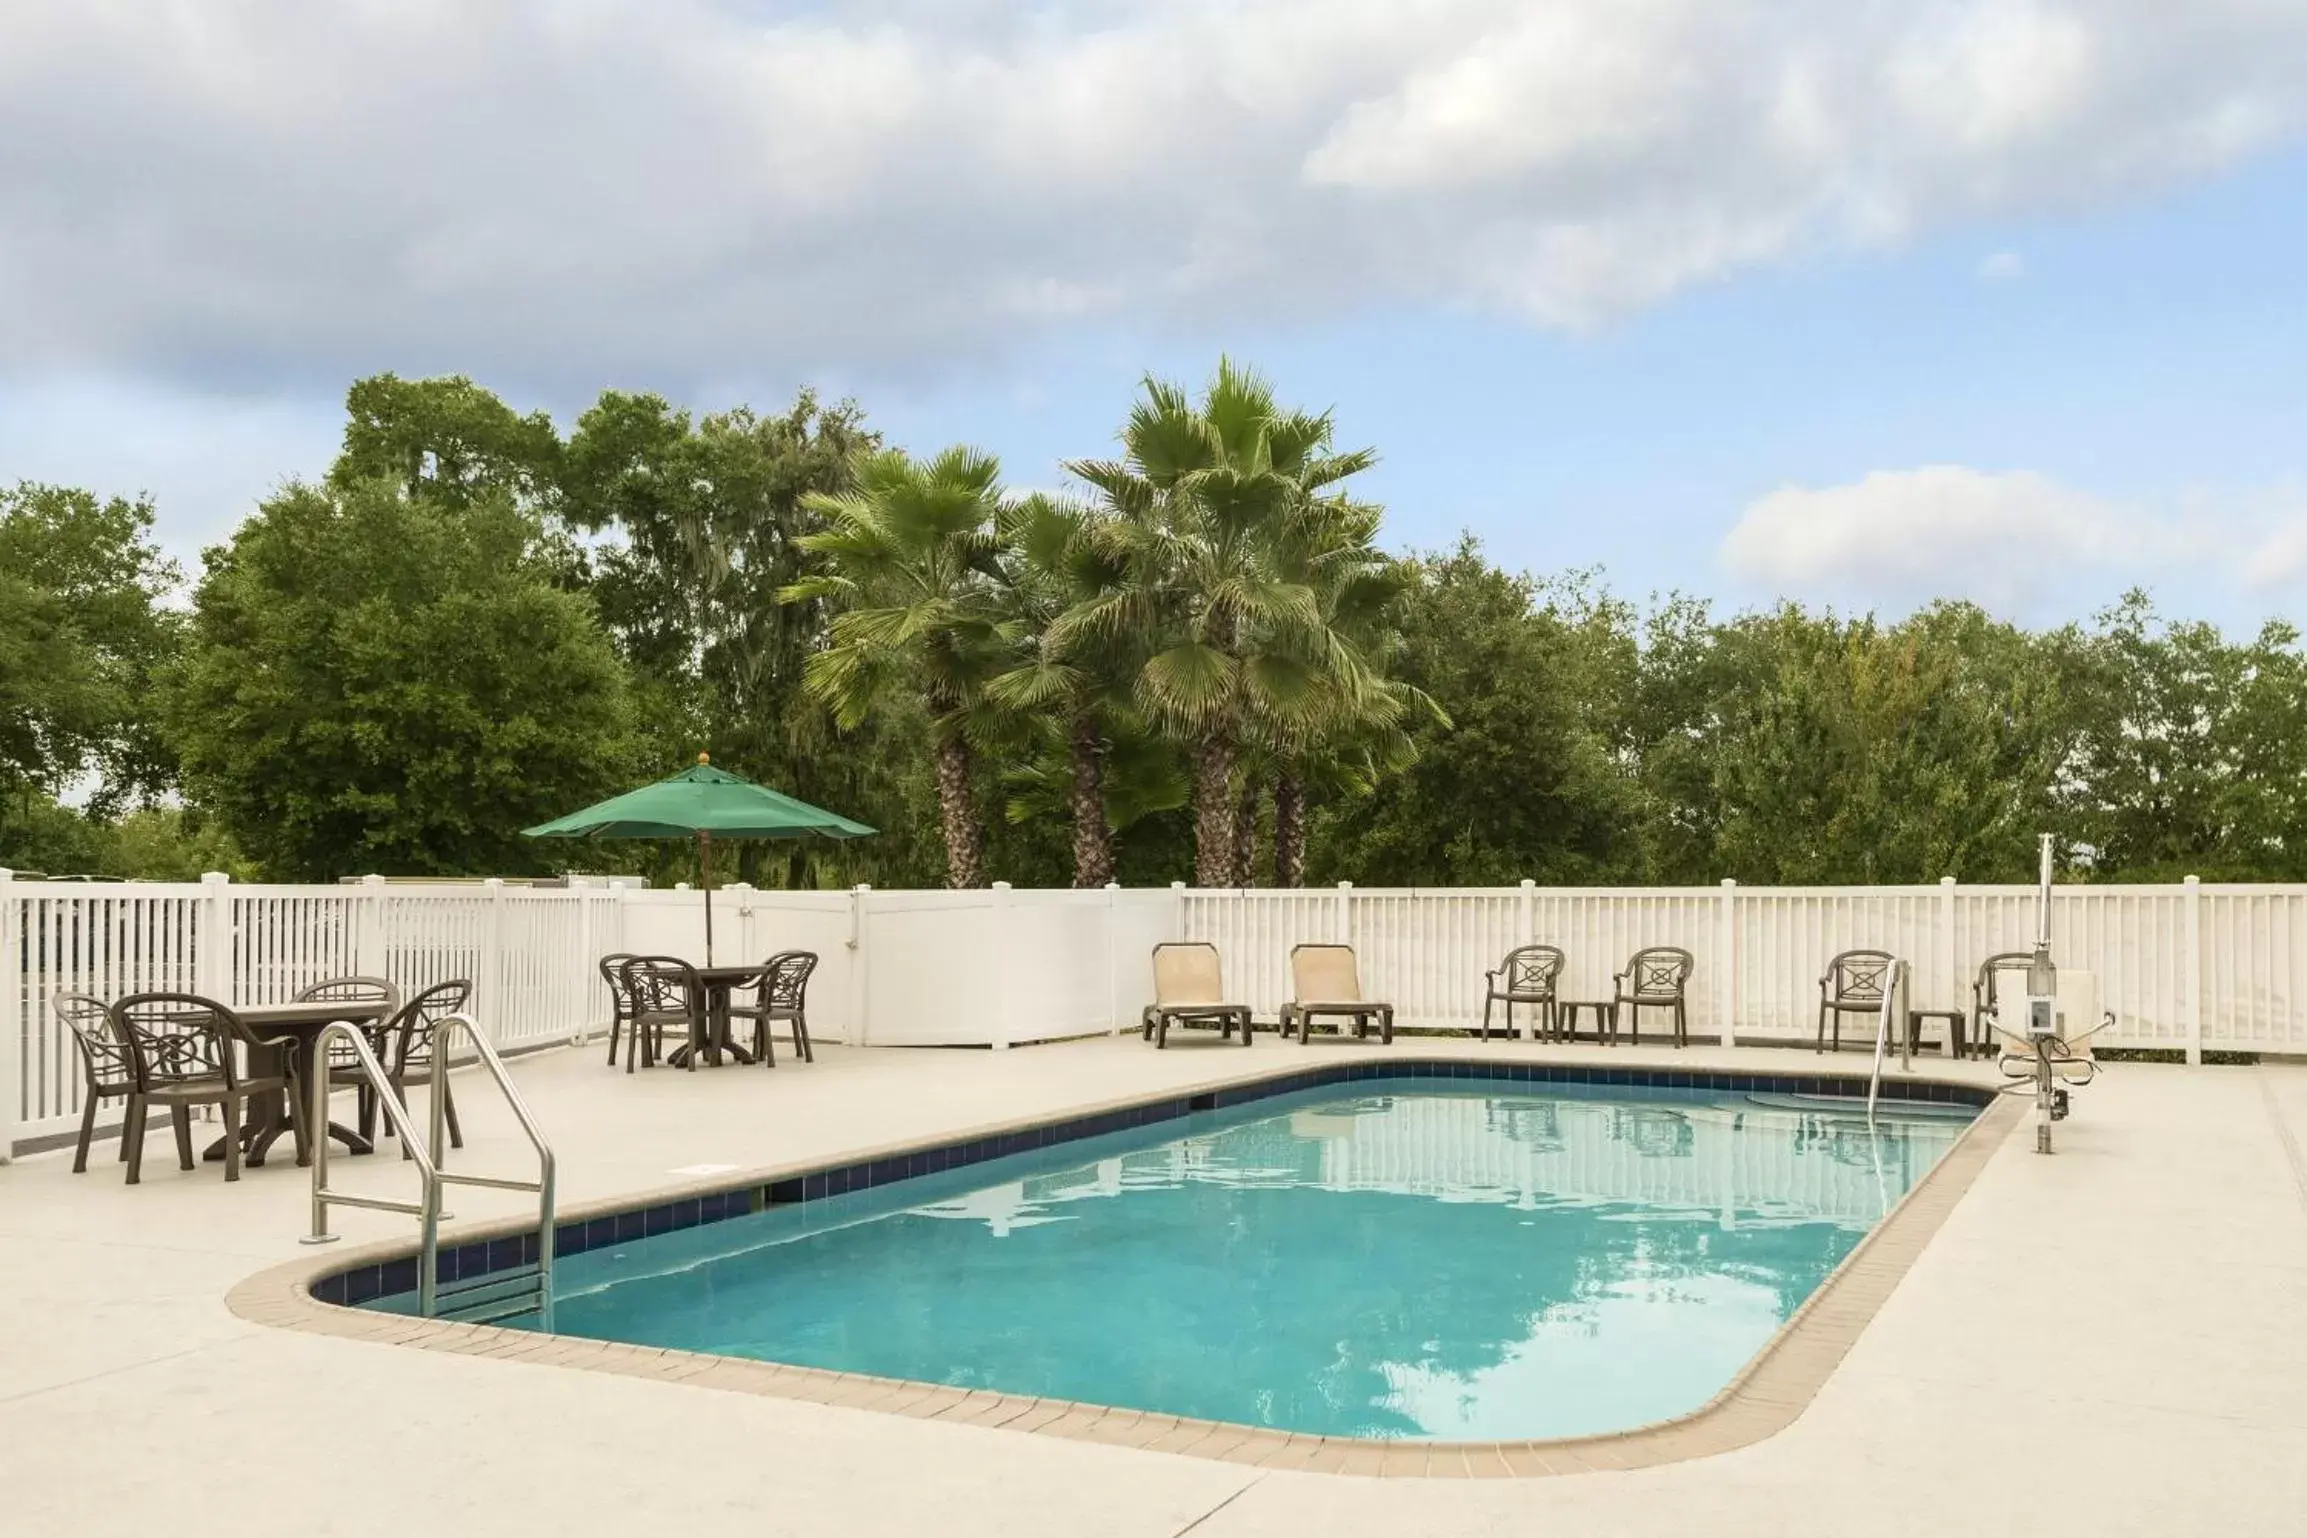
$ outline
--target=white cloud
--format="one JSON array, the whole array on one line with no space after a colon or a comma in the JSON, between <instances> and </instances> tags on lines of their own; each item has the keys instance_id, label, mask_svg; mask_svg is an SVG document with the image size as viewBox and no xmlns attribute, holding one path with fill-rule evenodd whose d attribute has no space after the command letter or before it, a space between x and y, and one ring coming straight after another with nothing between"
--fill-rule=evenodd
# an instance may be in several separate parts
<instances>
[{"instance_id":1,"label":"white cloud","mask_svg":"<svg viewBox=\"0 0 2307 1538\"><path fill-rule=\"evenodd\" d=\"M1980 281L1992 284L2003 284L2017 281L2025 276L2027 269L2023 255L2013 251L2001 251L1982 259L1976 271Z\"/></svg>"},{"instance_id":2,"label":"white cloud","mask_svg":"<svg viewBox=\"0 0 2307 1538\"><path fill-rule=\"evenodd\" d=\"M1799 598L1838 599L1849 605L1910 602L1940 596L1972 598L2003 612L2034 612L2068 598L2079 586L2103 590L2184 556L2187 547L2173 522L2098 499L2031 472L1989 473L1956 465L1871 473L1857 482L1821 488L1785 486L1751 503L1723 542L1722 559L1731 575L1752 587Z\"/></svg>"},{"instance_id":3,"label":"white cloud","mask_svg":"<svg viewBox=\"0 0 2307 1538\"><path fill-rule=\"evenodd\" d=\"M829 0L803 8L727 0L617 0L159 6L13 0L0 25L0 375L99 370L255 381L342 377L387 361L546 386L847 366L913 368L1099 316L1265 321L1371 299L1464 303L1551 326L1591 325L1758 263L2139 193L2217 170L2307 131L2307 7L2290 0L2188 0L2183 26L2159 0L1316 0L1083 0L1067 8L953 0Z\"/></svg>"},{"instance_id":4,"label":"white cloud","mask_svg":"<svg viewBox=\"0 0 2307 1538\"><path fill-rule=\"evenodd\" d=\"M2028 471L1988 472L1956 465L1872 472L1857 481L1824 487L1785 486L1751 502L1719 546L1721 566L1752 597L1788 597L1852 608L1904 608L1942 596L1973 599L2000 613L2033 619L2073 616L2138 585L2187 602L2217 594L2249 593L2270 613L2307 585L2307 483L2236 490L2195 489L2179 496L2140 503L2107 500Z\"/></svg>"}]
</instances>

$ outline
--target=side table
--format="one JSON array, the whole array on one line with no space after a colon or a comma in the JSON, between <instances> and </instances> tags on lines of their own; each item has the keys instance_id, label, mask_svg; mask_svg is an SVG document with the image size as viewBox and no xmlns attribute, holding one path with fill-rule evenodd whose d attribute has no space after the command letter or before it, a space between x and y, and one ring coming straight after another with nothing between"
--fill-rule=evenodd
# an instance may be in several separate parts
<instances>
[{"instance_id":1,"label":"side table","mask_svg":"<svg viewBox=\"0 0 2307 1538\"><path fill-rule=\"evenodd\" d=\"M1944 1022L1947 1028L1946 1055L1956 1058L1965 1056L1965 1040L1967 1017L1964 1011L1951 1009L1909 1009L1907 1024L1907 1041L1910 1054L1918 1047L1918 1028L1924 1021L1935 1020Z\"/></svg>"},{"instance_id":2,"label":"side table","mask_svg":"<svg viewBox=\"0 0 2307 1538\"><path fill-rule=\"evenodd\" d=\"M1563 1000L1558 1002L1557 1020L1560 1039L1575 1042L1580 1010L1592 1010L1597 1044L1614 1045L1617 1032L1617 1009L1613 1000Z\"/></svg>"}]
</instances>

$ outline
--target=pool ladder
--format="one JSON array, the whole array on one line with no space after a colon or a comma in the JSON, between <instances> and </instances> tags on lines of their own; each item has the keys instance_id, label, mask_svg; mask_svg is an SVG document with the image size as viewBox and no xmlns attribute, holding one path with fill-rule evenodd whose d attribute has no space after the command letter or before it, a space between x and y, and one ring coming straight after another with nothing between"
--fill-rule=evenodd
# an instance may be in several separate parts
<instances>
[{"instance_id":1,"label":"pool ladder","mask_svg":"<svg viewBox=\"0 0 2307 1538\"><path fill-rule=\"evenodd\" d=\"M447 1015L436 1027L431 1049L430 1140L420 1139L362 1030L348 1022L333 1022L321 1032L312 1049L307 1124L323 1134L313 1139L311 1232L300 1242L318 1245L336 1240L327 1223L331 1204L411 1214L419 1219L418 1310L420 1316L486 1324L533 1313L545 1333L553 1329L555 1157L499 1056L468 1014ZM340 1041L347 1046L418 1173L421 1191L416 1201L334 1190L328 1185L328 1047ZM538 1158L538 1177L528 1181L446 1170L446 1075L451 1043L461 1031L509 1105ZM443 1285L437 1280L440 1224L442 1188L451 1184L536 1193L539 1202L535 1260Z\"/></svg>"},{"instance_id":2,"label":"pool ladder","mask_svg":"<svg viewBox=\"0 0 2307 1538\"><path fill-rule=\"evenodd\" d=\"M1908 994L1909 964L1902 959L1893 961L1884 985L1867 1096L1868 1116L1872 1117L1876 1109L1888 1041L1894 1028L1894 1016L1903 1013ZM1897 1024L1902 1072L1911 1069L1912 1033L1901 1019Z\"/></svg>"}]
</instances>

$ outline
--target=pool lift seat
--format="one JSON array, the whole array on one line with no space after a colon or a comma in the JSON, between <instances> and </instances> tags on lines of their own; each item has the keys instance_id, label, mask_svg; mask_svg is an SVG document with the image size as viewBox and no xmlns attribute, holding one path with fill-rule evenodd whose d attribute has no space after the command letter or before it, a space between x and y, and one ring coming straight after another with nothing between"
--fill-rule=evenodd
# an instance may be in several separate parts
<instances>
[{"instance_id":1,"label":"pool lift seat","mask_svg":"<svg viewBox=\"0 0 2307 1538\"><path fill-rule=\"evenodd\" d=\"M1998 999L1989 1020L2002 1045L1997 1062L2007 1081L2004 1092L2031 1095L2037 1106L2037 1153L2053 1152L2052 1125L2071 1114L2070 1090L2091 1083L2098 1071L2091 1038L2114 1023L2113 1013L2100 1011L2097 983L2093 973L2061 970L2053 962L2051 920L2054 861L2054 836L2045 833L2040 839L2036 934L2025 976L2025 998ZM2004 1013L2005 1002L2019 1006L2015 1020Z\"/></svg>"}]
</instances>

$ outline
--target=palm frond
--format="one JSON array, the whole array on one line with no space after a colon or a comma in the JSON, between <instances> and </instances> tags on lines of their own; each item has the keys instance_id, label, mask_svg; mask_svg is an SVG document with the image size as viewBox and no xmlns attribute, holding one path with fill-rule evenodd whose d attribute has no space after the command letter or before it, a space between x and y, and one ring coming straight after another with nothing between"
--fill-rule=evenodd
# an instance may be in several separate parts
<instances>
[{"instance_id":1,"label":"palm frond","mask_svg":"<svg viewBox=\"0 0 2307 1538\"><path fill-rule=\"evenodd\" d=\"M1188 643L1161 651L1148 660L1138 675L1137 694L1148 710L1156 717L1197 729L1227 713L1237 700L1240 664L1223 652L1206 645Z\"/></svg>"}]
</instances>

